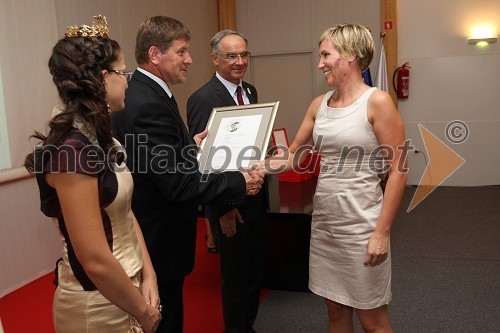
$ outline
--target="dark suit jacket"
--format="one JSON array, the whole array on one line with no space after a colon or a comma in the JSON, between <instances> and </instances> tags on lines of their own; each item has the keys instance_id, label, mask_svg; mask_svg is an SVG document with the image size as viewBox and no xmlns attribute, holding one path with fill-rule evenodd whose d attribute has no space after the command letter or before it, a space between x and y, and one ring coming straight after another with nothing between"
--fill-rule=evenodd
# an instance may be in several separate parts
<instances>
[{"instance_id":1,"label":"dark suit jacket","mask_svg":"<svg viewBox=\"0 0 500 333\"><path fill-rule=\"evenodd\" d=\"M134 178L134 187L132 207L142 229L159 281L186 276L192 269L194 264L197 212L198 205L204 203L233 205L244 202L246 187L244 178L240 172L228 172L210 175L207 179L202 180L202 176L198 171L196 156L196 146L173 102L157 83L139 71L135 71L126 91L125 111L112 113L112 124L115 136L127 148L127 164Z\"/></svg>"},{"instance_id":2,"label":"dark suit jacket","mask_svg":"<svg viewBox=\"0 0 500 333\"><path fill-rule=\"evenodd\" d=\"M221 81L214 74L210 80L191 95L188 100L187 105L187 117L188 125L191 135L202 132L206 127L209 118L213 108L236 105L236 103L231 95ZM253 215L258 215L259 211L256 207L261 207L266 195L264 186L257 196L247 196L245 205L240 205L237 207L245 220L251 219ZM212 207L206 210L207 217L212 220L216 220L235 206L222 206ZM258 96L256 88L252 85L243 81L242 85L251 104L258 103ZM267 206L265 202L263 208Z\"/></svg>"}]
</instances>

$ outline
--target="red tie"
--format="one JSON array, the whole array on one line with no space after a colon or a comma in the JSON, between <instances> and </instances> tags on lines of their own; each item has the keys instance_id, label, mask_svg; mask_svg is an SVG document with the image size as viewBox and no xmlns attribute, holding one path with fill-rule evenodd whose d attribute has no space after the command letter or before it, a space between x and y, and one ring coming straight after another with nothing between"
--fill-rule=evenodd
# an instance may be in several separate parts
<instances>
[{"instance_id":1,"label":"red tie","mask_svg":"<svg viewBox=\"0 0 500 333\"><path fill-rule=\"evenodd\" d=\"M238 105L244 105L242 94L242 90L241 86L237 86L236 93L237 93L237 97Z\"/></svg>"}]
</instances>

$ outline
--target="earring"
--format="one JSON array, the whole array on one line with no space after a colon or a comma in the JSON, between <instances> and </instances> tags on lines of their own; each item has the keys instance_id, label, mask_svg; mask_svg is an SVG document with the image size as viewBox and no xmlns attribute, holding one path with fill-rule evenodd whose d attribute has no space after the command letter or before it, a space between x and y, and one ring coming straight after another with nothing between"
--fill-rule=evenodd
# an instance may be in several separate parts
<instances>
[{"instance_id":1,"label":"earring","mask_svg":"<svg viewBox=\"0 0 500 333\"><path fill-rule=\"evenodd\" d=\"M111 113L110 109L110 105L108 103L107 106L107 111L109 115Z\"/></svg>"}]
</instances>

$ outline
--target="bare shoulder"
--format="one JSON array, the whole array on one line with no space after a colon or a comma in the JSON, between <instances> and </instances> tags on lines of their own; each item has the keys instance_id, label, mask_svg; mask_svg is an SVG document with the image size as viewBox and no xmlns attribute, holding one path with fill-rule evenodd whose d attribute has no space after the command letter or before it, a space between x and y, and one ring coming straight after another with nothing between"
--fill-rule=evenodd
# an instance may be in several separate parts
<instances>
[{"instance_id":1,"label":"bare shoulder","mask_svg":"<svg viewBox=\"0 0 500 333\"><path fill-rule=\"evenodd\" d=\"M315 98L314 98L309 107L307 113L315 119L318 111L324 98L326 94L321 94L323 95L318 96Z\"/></svg>"},{"instance_id":2,"label":"bare shoulder","mask_svg":"<svg viewBox=\"0 0 500 333\"><path fill-rule=\"evenodd\" d=\"M389 117L395 115L397 115L397 111L395 107L391 97L387 92L381 90L377 90L373 92L368 101L368 116L372 124L374 119L381 118Z\"/></svg>"},{"instance_id":3,"label":"bare shoulder","mask_svg":"<svg viewBox=\"0 0 500 333\"><path fill-rule=\"evenodd\" d=\"M394 107L391 96L386 92L381 90L375 90L370 97L368 103L369 101L369 107L381 108L388 107Z\"/></svg>"},{"instance_id":4,"label":"bare shoulder","mask_svg":"<svg viewBox=\"0 0 500 333\"><path fill-rule=\"evenodd\" d=\"M321 94L323 95L320 95L313 99L312 103L316 103L321 104L321 103L324 98L326 94Z\"/></svg>"}]
</instances>

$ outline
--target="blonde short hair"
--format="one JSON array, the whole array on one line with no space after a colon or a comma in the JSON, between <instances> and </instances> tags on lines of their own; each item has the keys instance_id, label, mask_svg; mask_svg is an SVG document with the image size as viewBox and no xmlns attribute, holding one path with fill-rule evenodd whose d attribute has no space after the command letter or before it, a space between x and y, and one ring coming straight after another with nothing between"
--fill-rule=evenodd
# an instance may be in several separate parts
<instances>
[{"instance_id":1,"label":"blonde short hair","mask_svg":"<svg viewBox=\"0 0 500 333\"><path fill-rule=\"evenodd\" d=\"M338 24L324 31L320 37L319 44L326 40L330 41L342 57L356 56L359 65L362 71L366 70L372 61L374 52L374 42L369 29L363 26L354 24Z\"/></svg>"}]
</instances>

